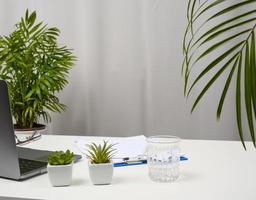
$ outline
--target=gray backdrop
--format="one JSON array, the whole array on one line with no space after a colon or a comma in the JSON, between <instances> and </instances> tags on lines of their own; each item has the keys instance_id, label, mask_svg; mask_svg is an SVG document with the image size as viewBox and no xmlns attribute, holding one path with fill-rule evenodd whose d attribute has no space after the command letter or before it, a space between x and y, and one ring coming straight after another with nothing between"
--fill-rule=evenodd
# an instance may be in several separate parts
<instances>
[{"instance_id":1,"label":"gray backdrop","mask_svg":"<svg viewBox=\"0 0 256 200\"><path fill-rule=\"evenodd\" d=\"M108 0L104 1L96 0L78 0L74 1L68 0L0 0L0 34L8 34L17 20L25 13L25 9L36 10L40 18L52 26L58 26L61 31L60 43L66 44L73 49L78 59L69 77L69 85L59 94L61 99L70 108L63 114L52 114L53 120L48 126L49 133L58 134L98 135L115 136L166 134L178 135L182 138L211 139L223 139L234 140L238 139L235 118L234 87L228 95L224 106L223 115L220 122L216 122L216 108L223 86L225 76L211 89L194 113L190 116L191 100L186 100L183 95L183 81L181 77L182 51L182 40L186 22L186 0ZM198 93L200 87L197 87L192 96Z\"/></svg>"}]
</instances>

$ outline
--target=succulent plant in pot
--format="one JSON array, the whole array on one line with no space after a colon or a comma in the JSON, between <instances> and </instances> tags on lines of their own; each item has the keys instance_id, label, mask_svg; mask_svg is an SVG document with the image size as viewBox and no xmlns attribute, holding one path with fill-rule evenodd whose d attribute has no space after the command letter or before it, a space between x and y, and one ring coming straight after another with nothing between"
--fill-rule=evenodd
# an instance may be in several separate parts
<instances>
[{"instance_id":1,"label":"succulent plant in pot","mask_svg":"<svg viewBox=\"0 0 256 200\"><path fill-rule=\"evenodd\" d=\"M75 58L71 50L65 46L61 46L57 43L57 39L60 33L59 29L55 27L48 28L43 22L36 23L37 16L35 11L31 13L27 10L25 14L15 26L13 32L7 36L0 36L0 79L7 81L11 103L12 114L16 122L15 127L16 130L34 130L46 128L44 127L46 126L38 124L41 117L46 122L50 122L51 118L48 111L61 112L65 110L66 106L60 102L56 94L61 91L68 82L67 80L68 74L75 60Z\"/></svg>"},{"instance_id":2,"label":"succulent plant in pot","mask_svg":"<svg viewBox=\"0 0 256 200\"><path fill-rule=\"evenodd\" d=\"M89 159L88 163L89 167L89 175L91 180L94 185L97 185L110 184L112 180L113 174L113 165L112 158L115 154L117 149L113 148L115 144L108 144L108 142L107 141L103 141L103 145L99 144L92 143L88 145L88 152L87 156Z\"/></svg>"},{"instance_id":3,"label":"succulent plant in pot","mask_svg":"<svg viewBox=\"0 0 256 200\"><path fill-rule=\"evenodd\" d=\"M65 152L61 151L57 151L50 154L49 153L48 160L48 164L47 169L50 181L53 186L67 186L71 184L72 178L72 171L74 156L73 151L72 153L69 149Z\"/></svg>"}]
</instances>

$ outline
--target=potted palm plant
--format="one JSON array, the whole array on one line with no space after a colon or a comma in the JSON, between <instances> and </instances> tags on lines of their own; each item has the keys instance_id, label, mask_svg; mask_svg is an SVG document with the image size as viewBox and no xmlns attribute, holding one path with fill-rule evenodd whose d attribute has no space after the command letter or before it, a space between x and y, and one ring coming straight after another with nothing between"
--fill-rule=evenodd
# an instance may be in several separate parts
<instances>
[{"instance_id":1,"label":"potted palm plant","mask_svg":"<svg viewBox=\"0 0 256 200\"><path fill-rule=\"evenodd\" d=\"M71 184L72 178L72 171L74 156L73 151L72 153L69 149L65 152L61 151L57 151L50 154L49 153L48 160L48 164L47 169L49 178L52 185L53 186L67 186Z\"/></svg>"},{"instance_id":2,"label":"potted palm plant","mask_svg":"<svg viewBox=\"0 0 256 200\"><path fill-rule=\"evenodd\" d=\"M88 154L87 156L89 159L88 163L89 167L89 175L91 180L94 185L97 185L110 184L112 180L113 174L113 164L112 160L111 160L117 150L112 147L116 144L110 144L109 145L107 141L104 141L102 146L100 143L99 145L92 143L88 145Z\"/></svg>"},{"instance_id":3,"label":"potted palm plant","mask_svg":"<svg viewBox=\"0 0 256 200\"><path fill-rule=\"evenodd\" d=\"M11 106L12 114L16 122L15 127L16 131L30 130L34 131L37 130L44 129L45 125L39 124L40 116L46 122L50 122L51 118L48 111L61 112L65 110L66 106L60 102L56 94L61 91L68 82L67 80L68 74L74 62L75 58L71 50L64 46L60 46L57 42L57 38L61 32L55 27L48 28L47 25L42 22L36 23L37 16L35 11L31 13L27 10L25 14L15 26L14 30L9 36L0 36L0 79L5 80L8 84L9 93L11 101Z\"/></svg>"}]
</instances>

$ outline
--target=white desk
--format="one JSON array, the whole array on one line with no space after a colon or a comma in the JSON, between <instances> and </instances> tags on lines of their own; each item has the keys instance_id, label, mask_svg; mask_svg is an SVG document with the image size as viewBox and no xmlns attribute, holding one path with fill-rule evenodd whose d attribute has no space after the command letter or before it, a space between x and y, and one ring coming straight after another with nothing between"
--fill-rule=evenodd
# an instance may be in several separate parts
<instances>
[{"instance_id":1,"label":"white desk","mask_svg":"<svg viewBox=\"0 0 256 200\"><path fill-rule=\"evenodd\" d=\"M148 178L146 165L115 168L114 171L113 183L111 185L99 186L95 186L90 183L87 166L85 160L75 164L73 170L73 184L68 187L51 187L47 174L43 175L21 182L17 182L0 178L0 196L10 196L60 200L77 200L81 199L86 200L110 199L115 200L129 200L133 199L146 200L177 200L196 200L200 199L205 200L256 200L256 151L248 141L247 146L247 152L244 151L240 142L228 141L183 140L181 144L182 151L189 157L189 161L181 162L181 175L178 181L171 183L157 183L153 182ZM79 151L74 147L73 142L76 136L54 136L46 135L40 140L26 145L27 147L51 150L64 150L68 148L74 150L77 154Z\"/></svg>"}]
</instances>

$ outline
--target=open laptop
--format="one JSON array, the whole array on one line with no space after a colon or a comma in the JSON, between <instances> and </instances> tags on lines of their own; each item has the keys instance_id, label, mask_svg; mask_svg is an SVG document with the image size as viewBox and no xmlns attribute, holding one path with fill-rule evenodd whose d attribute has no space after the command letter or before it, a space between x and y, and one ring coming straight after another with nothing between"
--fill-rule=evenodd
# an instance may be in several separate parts
<instances>
[{"instance_id":1,"label":"open laptop","mask_svg":"<svg viewBox=\"0 0 256 200\"><path fill-rule=\"evenodd\" d=\"M21 147L16 147L16 143L15 138L11 112L10 107L8 91L7 84L4 80L0 80L0 177L2 177L17 180L23 180L37 175L42 174L47 172L47 159L50 151L46 151L27 148ZM79 155L75 155L75 162L79 160L82 157Z\"/></svg>"}]
</instances>

